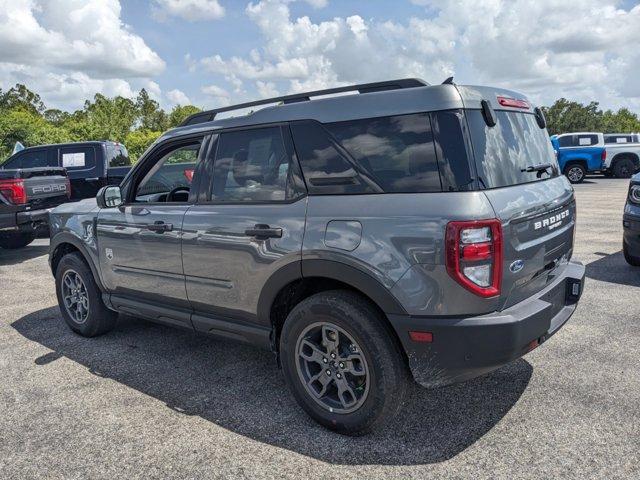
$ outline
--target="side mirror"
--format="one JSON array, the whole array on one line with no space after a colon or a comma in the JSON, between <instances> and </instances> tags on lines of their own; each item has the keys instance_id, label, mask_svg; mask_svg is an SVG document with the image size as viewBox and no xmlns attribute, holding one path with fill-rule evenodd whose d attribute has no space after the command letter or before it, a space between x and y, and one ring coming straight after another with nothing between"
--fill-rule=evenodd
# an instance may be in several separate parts
<instances>
[{"instance_id":1,"label":"side mirror","mask_svg":"<svg viewBox=\"0 0 640 480\"><path fill-rule=\"evenodd\" d=\"M99 208L110 208L120 206L123 202L122 196L122 192L119 186L105 186L100 189L97 194L96 198L97 204Z\"/></svg>"}]
</instances>

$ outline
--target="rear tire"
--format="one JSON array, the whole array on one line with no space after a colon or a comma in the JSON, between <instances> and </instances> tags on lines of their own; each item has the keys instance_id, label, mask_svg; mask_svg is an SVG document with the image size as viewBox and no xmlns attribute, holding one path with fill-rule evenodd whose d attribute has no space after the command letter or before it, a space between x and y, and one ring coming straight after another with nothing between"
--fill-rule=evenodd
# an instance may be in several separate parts
<instances>
[{"instance_id":1,"label":"rear tire","mask_svg":"<svg viewBox=\"0 0 640 480\"><path fill-rule=\"evenodd\" d=\"M575 184L582 183L586 175L586 171L585 167L581 164L577 163L573 163L566 166L564 172L565 176L569 179L570 183Z\"/></svg>"},{"instance_id":2,"label":"rear tire","mask_svg":"<svg viewBox=\"0 0 640 480\"><path fill-rule=\"evenodd\" d=\"M636 256L630 254L629 251L627 244L623 242L623 251L624 257L627 263L632 266L639 267L640 265L640 257Z\"/></svg>"},{"instance_id":3,"label":"rear tire","mask_svg":"<svg viewBox=\"0 0 640 480\"><path fill-rule=\"evenodd\" d=\"M0 247L6 249L17 249L22 248L28 245L33 242L37 235L33 232L15 232L13 233L6 233L0 234Z\"/></svg>"},{"instance_id":4,"label":"rear tire","mask_svg":"<svg viewBox=\"0 0 640 480\"><path fill-rule=\"evenodd\" d=\"M405 401L409 384L410 375L399 343L380 312L368 301L356 293L340 290L317 293L301 302L288 314L280 339L280 352L285 379L293 395L301 407L316 421L327 428L346 435L362 435L393 419Z\"/></svg>"},{"instance_id":5,"label":"rear tire","mask_svg":"<svg viewBox=\"0 0 640 480\"><path fill-rule=\"evenodd\" d=\"M613 168L613 172L616 178L630 178L634 173L636 169L634 163L631 159L627 158L623 158L615 161Z\"/></svg>"},{"instance_id":6,"label":"rear tire","mask_svg":"<svg viewBox=\"0 0 640 480\"><path fill-rule=\"evenodd\" d=\"M96 283L92 273L82 256L75 252L66 255L61 259L56 270L56 292L62 316L69 327L75 332L86 337L94 337L105 333L114 328L117 320L117 313L107 308L102 300L101 292Z\"/></svg>"}]
</instances>

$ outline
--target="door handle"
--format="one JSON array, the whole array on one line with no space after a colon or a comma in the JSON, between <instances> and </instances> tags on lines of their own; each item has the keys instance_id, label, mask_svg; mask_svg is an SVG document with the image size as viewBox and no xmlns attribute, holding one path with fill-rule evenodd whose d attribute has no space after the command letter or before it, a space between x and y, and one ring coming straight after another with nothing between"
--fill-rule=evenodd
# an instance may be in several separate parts
<instances>
[{"instance_id":1,"label":"door handle","mask_svg":"<svg viewBox=\"0 0 640 480\"><path fill-rule=\"evenodd\" d=\"M173 229L173 225L170 223L166 223L162 221L157 221L152 224L147 225L147 229L153 231L157 233L162 233L166 232L174 230Z\"/></svg>"},{"instance_id":2,"label":"door handle","mask_svg":"<svg viewBox=\"0 0 640 480\"><path fill-rule=\"evenodd\" d=\"M272 228L268 225L264 224L256 224L253 228L245 230L245 235L248 236L254 237L258 239L277 238L281 238L283 232L282 228Z\"/></svg>"}]
</instances>

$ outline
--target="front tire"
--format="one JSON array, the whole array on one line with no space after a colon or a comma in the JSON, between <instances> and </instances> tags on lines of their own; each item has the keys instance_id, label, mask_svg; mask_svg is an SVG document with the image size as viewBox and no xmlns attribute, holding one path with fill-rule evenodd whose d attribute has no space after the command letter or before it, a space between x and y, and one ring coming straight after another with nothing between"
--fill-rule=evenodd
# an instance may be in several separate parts
<instances>
[{"instance_id":1,"label":"front tire","mask_svg":"<svg viewBox=\"0 0 640 480\"><path fill-rule=\"evenodd\" d=\"M623 242L623 251L624 257L627 263L632 266L639 267L640 265L640 257L630 254L629 249L626 243Z\"/></svg>"},{"instance_id":2,"label":"front tire","mask_svg":"<svg viewBox=\"0 0 640 480\"><path fill-rule=\"evenodd\" d=\"M36 237L36 234L32 232L15 232L9 233L0 234L0 247L6 249L17 249L22 248L28 245L33 242Z\"/></svg>"},{"instance_id":3,"label":"front tire","mask_svg":"<svg viewBox=\"0 0 640 480\"><path fill-rule=\"evenodd\" d=\"M81 255L75 252L65 255L60 261L56 270L56 292L62 316L69 327L75 332L86 337L94 337L108 332L115 326L117 319L117 313L107 308L103 303L101 293L90 269Z\"/></svg>"},{"instance_id":4,"label":"front tire","mask_svg":"<svg viewBox=\"0 0 640 480\"><path fill-rule=\"evenodd\" d=\"M585 178L586 174L586 170L584 166L578 163L568 164L565 170L565 176L569 179L570 183L575 184L581 183Z\"/></svg>"},{"instance_id":5,"label":"front tire","mask_svg":"<svg viewBox=\"0 0 640 480\"><path fill-rule=\"evenodd\" d=\"M284 376L293 395L301 407L316 421L327 428L348 435L362 435L392 419L404 403L409 383L409 372L399 344L379 311L362 296L349 291L335 290L316 294L302 301L288 314L280 339L280 351Z\"/></svg>"}]
</instances>

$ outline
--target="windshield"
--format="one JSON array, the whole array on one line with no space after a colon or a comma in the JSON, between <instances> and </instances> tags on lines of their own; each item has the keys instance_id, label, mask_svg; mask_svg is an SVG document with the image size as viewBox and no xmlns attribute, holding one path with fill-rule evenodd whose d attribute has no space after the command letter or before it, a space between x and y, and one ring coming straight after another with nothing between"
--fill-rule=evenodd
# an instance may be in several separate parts
<instances>
[{"instance_id":1,"label":"windshield","mask_svg":"<svg viewBox=\"0 0 640 480\"><path fill-rule=\"evenodd\" d=\"M507 111L496 111L497 123L494 127L488 127L480 110L466 110L478 176L484 188L497 188L542 180L557 176L559 170L555 153L546 130L539 127L533 114ZM540 166L545 164L551 165L545 169Z\"/></svg>"}]
</instances>

